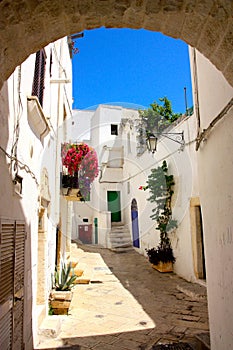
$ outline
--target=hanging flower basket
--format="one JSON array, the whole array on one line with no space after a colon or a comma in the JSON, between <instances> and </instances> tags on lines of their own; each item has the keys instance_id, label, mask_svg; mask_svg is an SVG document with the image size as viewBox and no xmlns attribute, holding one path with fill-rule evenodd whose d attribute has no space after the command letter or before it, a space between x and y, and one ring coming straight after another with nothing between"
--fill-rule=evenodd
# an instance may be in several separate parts
<instances>
[{"instance_id":1,"label":"hanging flower basket","mask_svg":"<svg viewBox=\"0 0 233 350\"><path fill-rule=\"evenodd\" d=\"M85 143L75 144L64 143L62 147L61 153L63 170L62 173L62 194L69 200L85 201L90 200L90 196L91 184L98 175L98 161L96 151Z\"/></svg>"}]
</instances>

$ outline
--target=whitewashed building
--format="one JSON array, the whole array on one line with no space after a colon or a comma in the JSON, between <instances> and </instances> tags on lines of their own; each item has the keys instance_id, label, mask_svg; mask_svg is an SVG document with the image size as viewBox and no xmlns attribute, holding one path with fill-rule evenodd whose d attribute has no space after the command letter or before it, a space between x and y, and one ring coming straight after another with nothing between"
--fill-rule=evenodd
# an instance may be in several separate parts
<instances>
[{"instance_id":1,"label":"whitewashed building","mask_svg":"<svg viewBox=\"0 0 233 350\"><path fill-rule=\"evenodd\" d=\"M210 329L211 333L211 343L214 349L229 349L233 347L232 321L233 317L233 296L232 292L233 280L232 270L233 266L232 252L233 244L233 225L232 208L233 204L232 183L233 167L232 158L233 138L233 89L227 82L222 73L217 70L204 56L194 49L190 49L190 58L193 86L193 94L195 103L197 132L197 158L200 199L202 210L206 266Z\"/></svg>"},{"instance_id":2,"label":"whitewashed building","mask_svg":"<svg viewBox=\"0 0 233 350\"><path fill-rule=\"evenodd\" d=\"M232 118L233 90L219 71L197 51L190 49L190 56L195 106L193 116L183 117L169 131L184 132L185 148L180 152L180 145L165 138L160 139L157 153L140 152L138 136L138 113L135 109L102 105L95 111L76 111L71 117L71 67L69 46L65 37L31 56L15 70L0 92L1 139L0 150L1 186L0 218L1 232L1 280L7 281L0 288L1 305L0 330L5 336L0 338L2 348L11 340L18 349L24 344L27 350L33 347L33 332L36 340L37 330L48 311L48 295L51 288L51 277L55 264L69 256L71 235L76 241L81 238L88 243L99 243L114 250L120 247L129 248L129 240L140 253L145 254L145 249L158 245L159 235L150 216L153 205L146 200L150 193L138 189L144 186L151 169L160 165L163 159L167 160L169 171L175 175L175 192L173 202L173 213L179 225L170 235L176 259L175 272L190 281L204 281L207 276L211 342L216 349L222 343L227 350L233 345L232 329L233 309L232 286L232 180ZM61 165L60 148L63 141L83 141L94 147L99 156L100 176L93 182L90 201L85 203L67 201L60 193L60 177ZM117 205L113 212L111 204L114 200ZM138 220L132 222L132 216Z\"/></svg>"},{"instance_id":3,"label":"whitewashed building","mask_svg":"<svg viewBox=\"0 0 233 350\"><path fill-rule=\"evenodd\" d=\"M174 174L176 183L173 204L173 213L179 223L178 228L170 235L176 259L175 272L190 281L206 282L208 295L211 339L212 346L216 349L223 345L225 349L230 349L233 343L232 330L233 309L232 286L233 281L232 272L232 183L232 120L233 90L222 75L208 60L195 50L190 49L190 59L193 89L194 111L193 116L181 119L174 127L174 131L184 131L185 146L184 151L178 152L179 145L162 138L154 157L147 153L138 156L136 133L137 119L137 111L114 106L101 106L95 111L75 111L72 120L73 125L71 137L73 141L82 138L92 145L98 152L101 170L100 176L93 185L90 203L75 203L72 230L73 239L79 239L79 226L88 223L91 227L91 242L110 246L109 236L112 228L111 215L108 205L108 191L120 192L121 221L130 233L131 240L134 241L131 216L131 205L135 210L135 199L138 216L139 246L134 248L145 254L145 248L157 245L159 237L150 218L151 204L146 200L148 193L137 189L146 182L150 169L159 165L162 160L166 158L170 171ZM118 159L118 168L113 167L112 156ZM117 125L118 135L112 135L116 130ZM81 120L85 120L87 129Z\"/></svg>"},{"instance_id":4,"label":"whitewashed building","mask_svg":"<svg viewBox=\"0 0 233 350\"><path fill-rule=\"evenodd\" d=\"M193 212L193 203L197 203L199 197L196 166L195 138L196 134L195 116L182 116L167 132L184 133L185 146L182 152L180 144L163 137L159 140L157 152L153 155L145 149L145 141L141 147L138 132L140 120L138 110L116 106L100 105L96 111L75 111L72 120L68 123L73 126L71 141L84 140L95 148L98 155L100 171L99 178L92 184L91 201L84 203L74 202L74 211L72 231L72 239L79 239L85 243L98 243L106 247L119 251L134 246L141 254L146 254L145 249L159 245L159 232L155 229L156 223L150 218L154 204L148 201L149 193L138 188L145 185L152 168L158 167L165 158L170 172L174 174L175 180L175 191L173 203L174 218L178 221L178 228L172 232L171 237L176 259L175 272L190 281L194 281L200 278L205 279L204 265L199 272L196 267L197 263L196 243L194 236L192 241L192 230L196 230L195 224L191 224ZM198 252L203 260L202 252Z\"/></svg>"},{"instance_id":5,"label":"whitewashed building","mask_svg":"<svg viewBox=\"0 0 233 350\"><path fill-rule=\"evenodd\" d=\"M0 93L0 121L1 131L0 154L1 183L0 190L1 195L0 210L0 234L1 248L0 261L0 279L5 282L1 283L0 292L1 303L0 330L0 348L5 349L12 344L14 349L33 349L33 332L36 341L37 330L41 323L48 313L48 298L51 287L51 275L54 271L55 263L66 253L65 238L60 239L60 247L56 243L59 238L59 230L61 225L60 208L60 145L63 131L60 126L65 118L70 118L71 114L72 93L71 88L71 67L70 50L68 45L67 38L63 38L32 55L16 69L5 83Z\"/></svg>"},{"instance_id":6,"label":"whitewashed building","mask_svg":"<svg viewBox=\"0 0 233 350\"><path fill-rule=\"evenodd\" d=\"M82 221L84 215L79 206L89 205L89 222L93 222L94 218L98 218L98 241L107 247L109 243L108 236L111 229L111 214L108 209L107 191L115 191L120 193L121 220L130 231L133 240L133 233L131 227L131 204L134 198L137 202L139 235L139 251L144 254L144 248L155 246L158 242L158 236L149 217L151 206L146 199L147 193L143 191L138 192L138 187L145 184L150 168L155 166L166 158L170 171L175 175L175 191L173 203L173 208L174 217L179 221L179 226L171 235L172 244L176 258L175 272L188 280L195 281L207 280L211 341L212 346L217 349L219 343L226 349L231 349L233 344L232 329L233 309L232 286L233 282L232 269L232 246L233 242L232 223L232 181L233 167L232 163L233 103L233 88L228 84L223 75L202 55L194 49L190 49L190 58L193 88L194 116L183 119L174 127L174 131L184 131L185 147L184 152L178 152L178 145L162 138L158 146L158 151L153 158L151 154L144 154L137 158L136 151L137 146L135 126L136 111L112 106L100 106L95 113L93 110L91 129L90 142L98 151L100 164L102 171L100 181L95 183L96 191L93 191L91 204L80 204L75 210L75 217L78 217L77 224ZM117 160L121 160L122 168L118 165L118 169L110 166L114 152L118 152ZM77 118L77 124L81 114L83 119L86 111L77 111L72 118ZM114 136L110 134L116 130L116 125L120 134ZM72 235L77 235L77 229Z\"/></svg>"}]
</instances>

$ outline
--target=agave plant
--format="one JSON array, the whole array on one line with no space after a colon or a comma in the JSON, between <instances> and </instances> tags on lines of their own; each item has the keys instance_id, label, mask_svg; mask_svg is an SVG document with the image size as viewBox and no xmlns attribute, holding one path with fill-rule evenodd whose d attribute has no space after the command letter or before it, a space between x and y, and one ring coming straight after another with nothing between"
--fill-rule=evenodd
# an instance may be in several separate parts
<instances>
[{"instance_id":1,"label":"agave plant","mask_svg":"<svg viewBox=\"0 0 233 350\"><path fill-rule=\"evenodd\" d=\"M71 263L67 264L62 262L60 270L58 267L55 267L55 270L53 282L53 288L57 291L70 291L74 285L74 283L77 277L73 272L71 276L70 277L70 272L74 271L73 270Z\"/></svg>"}]
</instances>

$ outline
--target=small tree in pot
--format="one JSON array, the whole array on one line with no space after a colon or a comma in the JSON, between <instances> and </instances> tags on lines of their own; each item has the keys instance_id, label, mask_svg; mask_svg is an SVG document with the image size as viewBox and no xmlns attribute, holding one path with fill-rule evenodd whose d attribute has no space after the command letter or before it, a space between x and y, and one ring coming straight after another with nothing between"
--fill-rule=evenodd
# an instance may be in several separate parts
<instances>
[{"instance_id":1,"label":"small tree in pot","mask_svg":"<svg viewBox=\"0 0 233 350\"><path fill-rule=\"evenodd\" d=\"M173 187L175 184L173 175L168 175L168 169L166 161L164 160L161 166L156 169L152 169L147 182L150 193L150 197L147 200L153 203L156 202L156 207L152 210L153 214L152 213L151 218L157 221L157 225L156 229L160 231L160 242L157 248L146 249L147 254L151 263L156 266L159 271L164 272L172 269L172 265L175 261L175 259L168 234L169 231L177 226L176 221L172 219L171 199L174 192ZM163 267L164 264L170 264L167 266Z\"/></svg>"}]
</instances>

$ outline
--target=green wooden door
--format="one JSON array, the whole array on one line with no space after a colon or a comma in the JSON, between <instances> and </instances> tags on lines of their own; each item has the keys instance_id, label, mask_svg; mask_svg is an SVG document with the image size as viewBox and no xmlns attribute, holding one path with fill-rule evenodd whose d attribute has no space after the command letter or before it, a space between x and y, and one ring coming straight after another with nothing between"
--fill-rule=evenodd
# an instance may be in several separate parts
<instances>
[{"instance_id":1,"label":"green wooden door","mask_svg":"<svg viewBox=\"0 0 233 350\"><path fill-rule=\"evenodd\" d=\"M107 191L108 209L111 213L111 222L120 222L121 220L121 212L120 195L120 191Z\"/></svg>"}]
</instances>

